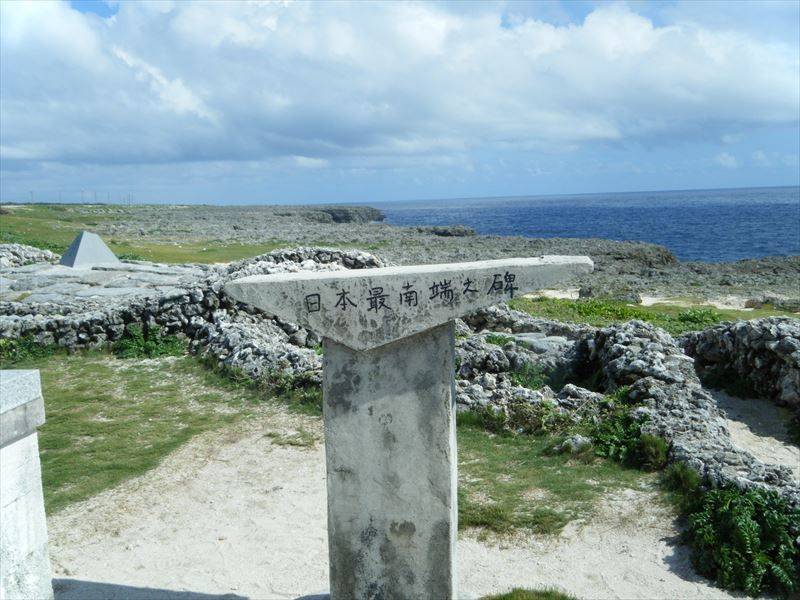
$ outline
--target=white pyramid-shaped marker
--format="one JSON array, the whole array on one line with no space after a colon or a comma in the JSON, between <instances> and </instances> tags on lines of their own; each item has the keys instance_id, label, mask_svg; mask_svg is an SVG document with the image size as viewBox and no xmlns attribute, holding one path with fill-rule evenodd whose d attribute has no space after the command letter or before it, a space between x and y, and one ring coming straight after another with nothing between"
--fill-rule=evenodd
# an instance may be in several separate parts
<instances>
[{"instance_id":1,"label":"white pyramid-shaped marker","mask_svg":"<svg viewBox=\"0 0 800 600\"><path fill-rule=\"evenodd\" d=\"M74 268L83 267L88 267L100 264L119 263L119 260L108 247L99 236L90 232L82 231L74 240L62 257L59 264Z\"/></svg>"}]
</instances>

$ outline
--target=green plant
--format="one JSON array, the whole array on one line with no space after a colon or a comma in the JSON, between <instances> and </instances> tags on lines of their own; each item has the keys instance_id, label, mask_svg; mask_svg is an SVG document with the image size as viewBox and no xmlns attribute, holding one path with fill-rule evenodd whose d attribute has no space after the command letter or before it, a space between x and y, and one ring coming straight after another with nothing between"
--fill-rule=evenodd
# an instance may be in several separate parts
<instances>
[{"instance_id":1,"label":"green plant","mask_svg":"<svg viewBox=\"0 0 800 600\"><path fill-rule=\"evenodd\" d=\"M700 509L689 515L687 537L693 547L692 562L700 573L715 579L720 586L730 589L742 589L753 596L769 590L786 596L800 587L800 570L797 547L793 538L800 527L800 509L791 509L776 493L760 490L743 491L727 488L708 491L703 497Z\"/></svg>"},{"instance_id":2,"label":"green plant","mask_svg":"<svg viewBox=\"0 0 800 600\"><path fill-rule=\"evenodd\" d=\"M16 339L0 338L0 365L11 365L15 363L33 361L50 356L62 350L54 345L43 345L39 343L31 336Z\"/></svg>"},{"instance_id":3,"label":"green plant","mask_svg":"<svg viewBox=\"0 0 800 600\"><path fill-rule=\"evenodd\" d=\"M302 411L311 414L322 414L322 389L318 383L306 378L295 376L288 372L282 371L268 373L259 381L259 386L267 393L279 396L286 400L289 404Z\"/></svg>"},{"instance_id":4,"label":"green plant","mask_svg":"<svg viewBox=\"0 0 800 600\"><path fill-rule=\"evenodd\" d=\"M485 341L488 343L499 346L503 346L508 343L514 341L514 338L504 335L495 333L491 333L484 336Z\"/></svg>"},{"instance_id":5,"label":"green plant","mask_svg":"<svg viewBox=\"0 0 800 600\"><path fill-rule=\"evenodd\" d=\"M723 320L722 315L714 309L707 307L701 307L697 308L693 308L681 311L674 317L678 323L689 326L693 329L702 329L716 324Z\"/></svg>"},{"instance_id":6,"label":"green plant","mask_svg":"<svg viewBox=\"0 0 800 600\"><path fill-rule=\"evenodd\" d=\"M124 336L113 345L113 351L120 358L153 358L163 356L180 356L186 352L186 343L175 335L161 335L161 328L157 326L150 326L145 328L137 324L132 324L127 327Z\"/></svg>"},{"instance_id":7,"label":"green plant","mask_svg":"<svg viewBox=\"0 0 800 600\"><path fill-rule=\"evenodd\" d=\"M143 261L148 260L143 256L135 252L125 252L117 255L120 260L127 261Z\"/></svg>"},{"instance_id":8,"label":"green plant","mask_svg":"<svg viewBox=\"0 0 800 600\"><path fill-rule=\"evenodd\" d=\"M600 456L636 466L639 458L638 450L641 433L641 423L635 419L627 407L618 407L609 412L592 427L590 432L595 448L595 453Z\"/></svg>"},{"instance_id":9,"label":"green plant","mask_svg":"<svg viewBox=\"0 0 800 600\"><path fill-rule=\"evenodd\" d=\"M514 384L520 386L535 390L540 389L548 384L548 378L540 366L534 364L526 363L521 369L511 372L511 379Z\"/></svg>"},{"instance_id":10,"label":"green plant","mask_svg":"<svg viewBox=\"0 0 800 600\"><path fill-rule=\"evenodd\" d=\"M667 465L669 445L663 438L647 434L641 434L638 441L636 462L645 470L654 471L663 469Z\"/></svg>"},{"instance_id":11,"label":"green plant","mask_svg":"<svg viewBox=\"0 0 800 600\"><path fill-rule=\"evenodd\" d=\"M686 514L697 510L702 499L701 478L697 471L682 462L675 462L664 469L661 475L661 485L669 492L671 500L681 514Z\"/></svg>"}]
</instances>

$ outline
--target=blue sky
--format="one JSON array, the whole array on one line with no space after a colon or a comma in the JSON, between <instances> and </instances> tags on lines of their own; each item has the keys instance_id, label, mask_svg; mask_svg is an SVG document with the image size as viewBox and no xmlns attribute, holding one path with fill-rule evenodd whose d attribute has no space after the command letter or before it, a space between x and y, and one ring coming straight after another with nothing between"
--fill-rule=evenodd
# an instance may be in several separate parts
<instances>
[{"instance_id":1,"label":"blue sky","mask_svg":"<svg viewBox=\"0 0 800 600\"><path fill-rule=\"evenodd\" d=\"M118 201L129 193L141 202L376 202L390 200L800 184L800 2L592 2L588 1L391 3L339 2L134 2L0 1L0 195L3 200L75 201L97 197Z\"/></svg>"}]
</instances>

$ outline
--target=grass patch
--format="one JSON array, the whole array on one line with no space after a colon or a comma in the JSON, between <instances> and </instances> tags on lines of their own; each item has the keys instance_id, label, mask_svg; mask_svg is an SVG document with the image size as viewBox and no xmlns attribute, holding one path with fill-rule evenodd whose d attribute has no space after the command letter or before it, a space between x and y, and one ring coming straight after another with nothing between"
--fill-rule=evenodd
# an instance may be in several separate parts
<instances>
[{"instance_id":1,"label":"grass patch","mask_svg":"<svg viewBox=\"0 0 800 600\"><path fill-rule=\"evenodd\" d=\"M38 431L46 509L50 514L71 503L84 499L155 467L161 459L197 434L231 423L250 414L261 398L255 391L240 388L205 369L193 357L165 358L152 360L116 359L105 352L53 355L15 363L14 368L40 368L47 421Z\"/></svg>"},{"instance_id":2,"label":"grass patch","mask_svg":"<svg viewBox=\"0 0 800 600\"><path fill-rule=\"evenodd\" d=\"M611 490L641 486L648 476L638 471L592 455L553 455L550 450L557 438L550 436L524 436L498 435L485 431L477 417L462 413L458 420L459 476L459 528L477 527L487 532L505 534L520 528L543 534L557 534L569 521L590 516L594 511L596 502Z\"/></svg>"},{"instance_id":3,"label":"grass patch","mask_svg":"<svg viewBox=\"0 0 800 600\"><path fill-rule=\"evenodd\" d=\"M252 244L235 243L218 240L207 240L187 241L180 244L166 244L136 240L132 241L118 240L112 240L109 244L110 248L119 255L135 256L134 260L141 260L165 263L206 263L229 262L255 256L269 252L279 248L292 247L293 243L280 240L270 240L264 243Z\"/></svg>"},{"instance_id":4,"label":"grass patch","mask_svg":"<svg viewBox=\"0 0 800 600\"><path fill-rule=\"evenodd\" d=\"M689 331L703 329L724 321L743 319L747 320L767 316L781 315L796 316L786 311L778 311L770 308L756 309L747 311L723 309L717 309L707 306L689 308L666 304L657 304L650 306L636 306L619 301L596 299L570 300L539 297L535 298L517 298L508 303L512 308L525 312L534 316L569 322L583 323L594 326L604 326L634 320L642 320L653 324L675 335Z\"/></svg>"},{"instance_id":5,"label":"grass patch","mask_svg":"<svg viewBox=\"0 0 800 600\"><path fill-rule=\"evenodd\" d=\"M514 588L506 593L483 596L480 600L577 600L575 597L551 588L547 588L539 590L526 589L520 588Z\"/></svg>"}]
</instances>

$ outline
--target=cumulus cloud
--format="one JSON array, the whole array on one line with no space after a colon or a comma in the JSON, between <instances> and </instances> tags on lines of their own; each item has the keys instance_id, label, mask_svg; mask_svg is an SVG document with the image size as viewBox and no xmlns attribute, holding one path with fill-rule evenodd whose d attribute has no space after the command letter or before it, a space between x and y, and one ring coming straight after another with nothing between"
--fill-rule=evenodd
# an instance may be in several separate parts
<instances>
[{"instance_id":1,"label":"cumulus cloud","mask_svg":"<svg viewBox=\"0 0 800 600\"><path fill-rule=\"evenodd\" d=\"M553 24L530 16L504 19L499 5L458 12L440 4L297 2L123 2L112 18L76 12L65 1L0 2L0 116L3 126L0 154L7 170L17 162L128 164L210 161L281 161L303 168L425 164L433 157L469 165L468 154L479 148L557 153L592 144L670 144L676 140L733 139L730 133L768 126L797 125L800 100L800 64L795 46L747 32L702 25L688 19L661 26L624 5L600 5L579 24ZM735 157L723 151L715 161L725 167L738 166Z\"/></svg>"},{"instance_id":2,"label":"cumulus cloud","mask_svg":"<svg viewBox=\"0 0 800 600\"><path fill-rule=\"evenodd\" d=\"M715 162L720 166L729 169L733 169L738 168L739 162L737 158L731 154L727 152L720 152L715 158Z\"/></svg>"}]
</instances>

